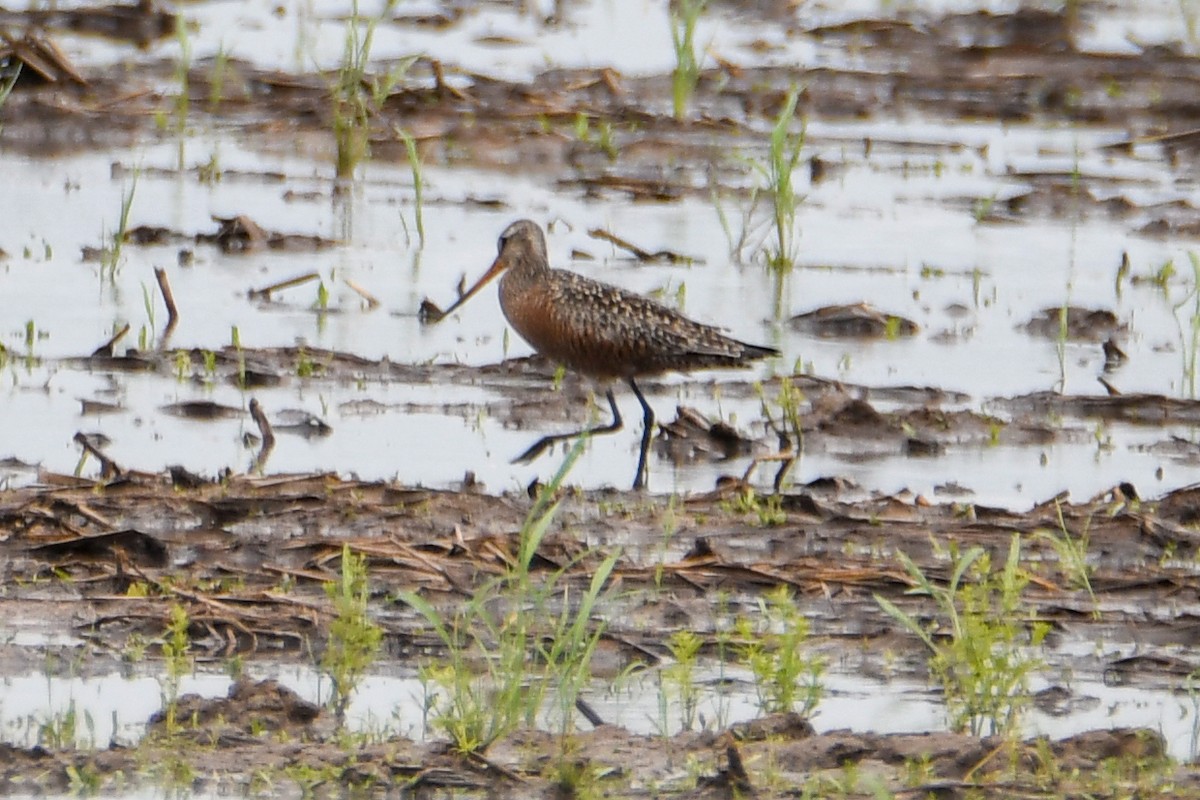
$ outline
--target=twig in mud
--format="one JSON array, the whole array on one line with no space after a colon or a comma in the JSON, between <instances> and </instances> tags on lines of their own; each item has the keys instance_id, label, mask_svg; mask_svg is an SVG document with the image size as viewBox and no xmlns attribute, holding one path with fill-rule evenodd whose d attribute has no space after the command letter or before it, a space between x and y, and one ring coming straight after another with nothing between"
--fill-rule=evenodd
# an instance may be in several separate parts
<instances>
[{"instance_id":1,"label":"twig in mud","mask_svg":"<svg viewBox=\"0 0 1200 800\"><path fill-rule=\"evenodd\" d=\"M261 435L263 449L268 449L274 446L275 442L275 438L270 424L266 416L256 398L251 398L249 405L249 411L257 426Z\"/></svg>"},{"instance_id":2,"label":"twig in mud","mask_svg":"<svg viewBox=\"0 0 1200 800\"><path fill-rule=\"evenodd\" d=\"M776 434L778 441L778 450L774 453L755 457L748 466L740 482L740 487L748 487L751 476L758 466L763 463L776 462L780 464L773 481L773 489L776 494L780 493L786 476L794 465L799 456L800 448L795 445L784 427L777 426L773 418L767 413L765 420L767 428ZM786 425L786 420L781 418L781 424ZM797 430L798 437L803 435Z\"/></svg>"},{"instance_id":3,"label":"twig in mud","mask_svg":"<svg viewBox=\"0 0 1200 800\"><path fill-rule=\"evenodd\" d=\"M168 319L167 328L168 330L174 327L178 321L178 311L165 268L155 267L154 270L155 276L168 313Z\"/></svg>"},{"instance_id":4,"label":"twig in mud","mask_svg":"<svg viewBox=\"0 0 1200 800\"><path fill-rule=\"evenodd\" d=\"M1189 129L1189 130L1158 135L1139 136L1126 138L1102 145L1098 149L1106 150L1119 149L1128 150L1137 145L1145 145L1156 144L1160 145L1173 144L1183 144L1200 137L1200 128Z\"/></svg>"},{"instance_id":5,"label":"twig in mud","mask_svg":"<svg viewBox=\"0 0 1200 800\"><path fill-rule=\"evenodd\" d=\"M734 791L735 796L754 795L754 788L746 770L735 740L732 735L727 734L725 743L728 765L727 774L730 786Z\"/></svg>"},{"instance_id":6,"label":"twig in mud","mask_svg":"<svg viewBox=\"0 0 1200 800\"><path fill-rule=\"evenodd\" d=\"M428 298L424 298L421 303L418 312L418 319L423 324L432 324L440 321L446 317L446 313L435 303Z\"/></svg>"},{"instance_id":7,"label":"twig in mud","mask_svg":"<svg viewBox=\"0 0 1200 800\"><path fill-rule=\"evenodd\" d=\"M306 274L272 284L260 289L252 289L248 292L248 296L253 299L259 298L270 299L272 293L304 284L316 280L320 280L320 274L316 272L311 272Z\"/></svg>"},{"instance_id":8,"label":"twig in mud","mask_svg":"<svg viewBox=\"0 0 1200 800\"><path fill-rule=\"evenodd\" d=\"M158 344L159 350L165 350L178 322L178 311L165 268L155 267L154 273L168 312L168 320Z\"/></svg>"},{"instance_id":9,"label":"twig in mud","mask_svg":"<svg viewBox=\"0 0 1200 800\"><path fill-rule=\"evenodd\" d=\"M269 422L256 398L251 398L249 405L249 411L260 432L262 441L261 447L252 464L252 471L260 473L263 471L275 444L275 438Z\"/></svg>"},{"instance_id":10,"label":"twig in mud","mask_svg":"<svg viewBox=\"0 0 1200 800\"><path fill-rule=\"evenodd\" d=\"M642 262L666 261L670 263L692 263L696 260L676 252L668 250L662 250L652 253L608 231L598 228L593 228L588 231L590 237L610 242L619 248L629 252Z\"/></svg>"},{"instance_id":11,"label":"twig in mud","mask_svg":"<svg viewBox=\"0 0 1200 800\"><path fill-rule=\"evenodd\" d=\"M101 463L101 476L105 479L120 477L124 471L111 459L97 448L84 433L78 431L72 439L84 450L85 453L94 457Z\"/></svg>"},{"instance_id":12,"label":"twig in mud","mask_svg":"<svg viewBox=\"0 0 1200 800\"><path fill-rule=\"evenodd\" d=\"M575 707L584 718L594 727L600 727L606 724L598 713L583 698L577 698L575 702Z\"/></svg>"},{"instance_id":13,"label":"twig in mud","mask_svg":"<svg viewBox=\"0 0 1200 800\"><path fill-rule=\"evenodd\" d=\"M446 82L444 70L442 63L435 59L429 59L431 69L435 83L435 89L439 95L449 94L456 99L463 101L474 102L476 101L466 93Z\"/></svg>"},{"instance_id":14,"label":"twig in mud","mask_svg":"<svg viewBox=\"0 0 1200 800\"><path fill-rule=\"evenodd\" d=\"M354 281L349 279L345 279L346 285L362 297L367 302L369 310L376 308L381 304L377 298Z\"/></svg>"},{"instance_id":15,"label":"twig in mud","mask_svg":"<svg viewBox=\"0 0 1200 800\"><path fill-rule=\"evenodd\" d=\"M90 356L97 357L113 356L114 352L114 348L118 341L126 335L130 331L131 327L129 323L127 323L108 340L102 345L94 350Z\"/></svg>"},{"instance_id":16,"label":"twig in mud","mask_svg":"<svg viewBox=\"0 0 1200 800\"><path fill-rule=\"evenodd\" d=\"M513 770L497 762L487 758L485 755L475 752L466 753L468 760L475 762L486 769L506 778L515 783L526 783L525 778Z\"/></svg>"}]
</instances>

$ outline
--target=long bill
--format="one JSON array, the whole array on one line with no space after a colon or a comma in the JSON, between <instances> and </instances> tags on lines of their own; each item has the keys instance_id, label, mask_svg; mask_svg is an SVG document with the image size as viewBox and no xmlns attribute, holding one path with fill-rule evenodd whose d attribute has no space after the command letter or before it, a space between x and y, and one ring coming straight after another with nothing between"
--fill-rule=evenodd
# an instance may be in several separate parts
<instances>
[{"instance_id":1,"label":"long bill","mask_svg":"<svg viewBox=\"0 0 1200 800\"><path fill-rule=\"evenodd\" d=\"M463 305L489 282L506 269L508 265L502 255L498 255L489 269L472 287L463 294L448 308L442 314L442 318L448 316Z\"/></svg>"}]
</instances>

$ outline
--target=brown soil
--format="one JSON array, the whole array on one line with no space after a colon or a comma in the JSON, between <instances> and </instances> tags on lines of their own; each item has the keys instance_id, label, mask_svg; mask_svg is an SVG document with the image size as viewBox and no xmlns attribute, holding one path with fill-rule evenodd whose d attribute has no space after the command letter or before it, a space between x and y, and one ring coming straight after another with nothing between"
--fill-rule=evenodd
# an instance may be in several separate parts
<instances>
[{"instance_id":1,"label":"brown soil","mask_svg":"<svg viewBox=\"0 0 1200 800\"><path fill-rule=\"evenodd\" d=\"M103 484L47 474L45 487L7 491L0 501L6 593L0 608L7 619L24 627L74 631L88 642L90 670L115 662L131 637L157 642L173 602L187 608L194 655L203 660L230 658L305 659L309 647L320 648L333 613L322 586L337 579L343 545L367 557L387 659L414 666L440 647L412 610L390 599L398 588L415 589L447 611L514 558L515 538L531 500L350 482L331 476L231 477L222 482L181 489L166 477L130 473ZM601 554L625 543L614 577L628 610L611 618L598 658L614 670L652 668L667 658L663 631L692 629L714 650L718 638L712 611L720 596L749 599L780 583L793 588L813 626L817 651L854 654L879 670L885 653L901 656L898 669L920 674L920 646L881 612L872 595L882 595L917 615L933 613L926 600L906 594L912 583L889 553L904 551L936 579L944 579L944 562L930 549L933 541L983 546L1001 558L1013 533L1022 534L1030 564L1040 564L1027 600L1057 636L1128 638L1163 648L1192 642L1194 626L1179 618L1146 619L1140 605L1168 597L1179 605L1195 602L1200 584L1164 556L1191 557L1200 538L1191 528L1199 502L1195 490L1178 491L1153 504L1120 500L1126 490L1080 505L1050 503L1023 514L979 507L929 506L898 496L843 503L834 489L808 489L784 496L782 519L767 527L728 504L739 487L683 502L682 507L630 493L569 493L536 559L541 571L567 567L567 581L583 590ZM1153 731L1097 731L1047 745L950 735L813 734L804 721L768 718L730 731L647 738L606 724L571 738L571 758L618 795L655 782L673 793L725 796L735 789L773 797L807 781L837 781L851 763L896 791L930 791L942 796L1008 797L1048 780L1045 791L1066 792L1105 762L1135 784L1149 774L1187 784L1200 775L1165 762L1162 742ZM64 789L81 768L107 779L183 775L197 788L249 784L263 771L296 777L301 768L332 782L484 789L514 796L555 795L550 769L559 741L548 735L524 731L494 745L483 758L454 755L443 746L398 738L371 745L342 744L327 713L273 684L239 682L228 700L183 699L178 717L188 721L182 734L168 736L160 730L134 751L58 752L10 750L2 780L13 790L36 774L41 787ZM1068 530L1089 530L1091 551L1101 556L1092 580L1094 602L1059 571L1049 545L1032 533L1059 527L1059 511ZM1143 657L1106 665L1125 681L1155 680L1180 665ZM667 514L673 516L680 557L659 562L654 548L628 545L659 541ZM1054 702L1064 706L1085 699L1060 686ZM9 651L5 671L21 669L19 651ZM918 761L926 772L916 788L907 784ZM1044 771L1048 752L1061 771L1056 779ZM681 782L676 772L690 762L693 778Z\"/></svg>"}]
</instances>

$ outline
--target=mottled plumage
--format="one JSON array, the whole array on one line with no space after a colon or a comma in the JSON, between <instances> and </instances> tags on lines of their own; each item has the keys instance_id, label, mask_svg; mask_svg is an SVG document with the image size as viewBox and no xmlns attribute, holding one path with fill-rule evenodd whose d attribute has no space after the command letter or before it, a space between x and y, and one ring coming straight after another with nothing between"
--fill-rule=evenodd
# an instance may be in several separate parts
<instances>
[{"instance_id":1,"label":"mottled plumage","mask_svg":"<svg viewBox=\"0 0 1200 800\"><path fill-rule=\"evenodd\" d=\"M743 366L756 359L778 355L778 351L732 339L715 328L691 320L673 310L640 295L563 270L550 269L542 229L527 219L512 223L499 238L498 255L489 271L445 313L450 313L503 271L499 293L502 310L512 327L539 353L583 374L603 380L622 379L628 382L643 406L645 425L635 487L644 486L646 456L655 419L634 378L671 371L688 371L705 368ZM544 437L517 460L531 459L553 442L579 435L574 433ZM607 396L614 415L614 423L587 433L605 433L621 429L622 421L610 388Z\"/></svg>"}]
</instances>

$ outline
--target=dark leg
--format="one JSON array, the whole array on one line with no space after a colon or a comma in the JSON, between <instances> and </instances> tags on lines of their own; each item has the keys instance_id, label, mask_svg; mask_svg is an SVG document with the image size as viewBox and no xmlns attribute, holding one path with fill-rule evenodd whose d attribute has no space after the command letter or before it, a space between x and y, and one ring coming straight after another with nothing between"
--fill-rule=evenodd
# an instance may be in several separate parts
<instances>
[{"instance_id":1,"label":"dark leg","mask_svg":"<svg viewBox=\"0 0 1200 800\"><path fill-rule=\"evenodd\" d=\"M645 488L648 470L647 465L647 456L655 422L654 412L646 400L633 378L629 378L628 383L642 406L644 414L644 426L637 470L633 487L636 490Z\"/></svg>"},{"instance_id":2,"label":"dark leg","mask_svg":"<svg viewBox=\"0 0 1200 800\"><path fill-rule=\"evenodd\" d=\"M519 456L513 460L513 463L526 463L533 460L548 448L557 442L571 439L586 435L589 436L612 433L622 429L623 422L611 387L606 394L613 416L612 422L606 426L567 433L544 436Z\"/></svg>"}]
</instances>

